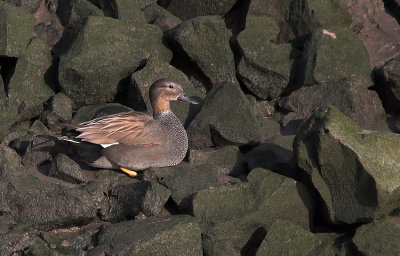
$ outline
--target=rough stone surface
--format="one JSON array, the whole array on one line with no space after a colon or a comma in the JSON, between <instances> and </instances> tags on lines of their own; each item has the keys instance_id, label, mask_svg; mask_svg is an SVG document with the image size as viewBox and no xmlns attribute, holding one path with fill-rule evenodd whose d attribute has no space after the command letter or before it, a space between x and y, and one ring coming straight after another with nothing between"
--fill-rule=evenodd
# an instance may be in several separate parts
<instances>
[{"instance_id":1,"label":"rough stone surface","mask_svg":"<svg viewBox=\"0 0 400 256\"><path fill-rule=\"evenodd\" d=\"M193 215L198 218L203 230L203 247L206 255L229 255L228 253L235 253L230 255L235 255L246 250L245 245L252 237L261 242L269 228L275 219L283 219L290 220L308 230L313 207L309 197L310 196L305 186L290 179L263 169L255 169L248 175L248 183L244 183L230 186L224 186L216 188L203 190L195 194L193 201ZM253 245L248 245L253 249Z\"/></svg>"},{"instance_id":2,"label":"rough stone surface","mask_svg":"<svg viewBox=\"0 0 400 256\"><path fill-rule=\"evenodd\" d=\"M400 56L387 62L382 66L376 69L374 73L377 90L381 95L383 105L388 113L400 114Z\"/></svg>"},{"instance_id":3,"label":"rough stone surface","mask_svg":"<svg viewBox=\"0 0 400 256\"><path fill-rule=\"evenodd\" d=\"M377 67L382 65L389 60L394 57L400 56L400 46L398 43L400 40L400 28L399 21L386 10L385 5L392 1L384 2L379 0L361 1L351 0L349 3L349 8L352 18L352 28L356 31L358 36L362 41L369 54L371 68Z\"/></svg>"},{"instance_id":4,"label":"rough stone surface","mask_svg":"<svg viewBox=\"0 0 400 256\"><path fill-rule=\"evenodd\" d=\"M2 1L0 4L0 55L5 55L11 57L19 57L23 55L30 40L32 36L33 27L35 22L35 18L26 11L12 4Z\"/></svg>"},{"instance_id":5,"label":"rough stone surface","mask_svg":"<svg viewBox=\"0 0 400 256\"><path fill-rule=\"evenodd\" d=\"M9 130L12 124L17 120L18 116L18 111L17 107L15 103L7 99L0 99L0 136L2 136L6 134Z\"/></svg>"},{"instance_id":6,"label":"rough stone surface","mask_svg":"<svg viewBox=\"0 0 400 256\"><path fill-rule=\"evenodd\" d=\"M208 165L211 170L212 168L216 174L222 174L226 175L231 173L237 166L242 157L238 147L234 146L227 146L217 149L212 149L198 150L194 149L189 151L189 164L196 165Z\"/></svg>"},{"instance_id":7,"label":"rough stone surface","mask_svg":"<svg viewBox=\"0 0 400 256\"><path fill-rule=\"evenodd\" d=\"M165 7L175 15L183 20L186 20L200 16L213 15L218 15L222 16L228 12L233 6L236 2L236 0L228 0L218 1L214 0L208 1L199 1L191 0L185 1L174 0L170 1L165 1L169 4L160 4Z\"/></svg>"},{"instance_id":8,"label":"rough stone surface","mask_svg":"<svg viewBox=\"0 0 400 256\"><path fill-rule=\"evenodd\" d=\"M45 75L51 64L51 56L45 44L41 40L35 39L31 41L24 55L19 58L13 77L12 77L8 86L8 96L18 104L19 108L19 119L28 119L38 115L43 110L43 103L47 101L53 94L52 90L48 87L45 77Z\"/></svg>"},{"instance_id":9,"label":"rough stone surface","mask_svg":"<svg viewBox=\"0 0 400 256\"><path fill-rule=\"evenodd\" d=\"M364 130L334 107L324 107L316 110L312 116L303 124L294 141L294 150L297 164L309 174L315 187L319 192L329 212L329 219L336 223L355 223L363 221L370 221L376 217L389 212L400 207L398 200L400 193L400 175L398 171L400 162L400 135L397 134Z\"/></svg>"},{"instance_id":10,"label":"rough stone surface","mask_svg":"<svg viewBox=\"0 0 400 256\"><path fill-rule=\"evenodd\" d=\"M16 221L24 224L33 228L42 228L47 229L72 225L78 223L82 224L87 223L95 218L97 213L97 204L89 193L83 189L75 186L69 186L57 184L42 180L30 174L24 173L21 169L19 176L11 181L7 195L7 202L10 208L13 212L11 214Z\"/></svg>"},{"instance_id":11,"label":"rough stone surface","mask_svg":"<svg viewBox=\"0 0 400 256\"><path fill-rule=\"evenodd\" d=\"M301 255L336 255L331 244L327 244L322 238L317 235L305 230L289 221L276 220L271 226L266 237L261 244L257 252L256 256L269 255L294 255L301 252ZM333 244L333 240L329 242Z\"/></svg>"},{"instance_id":12,"label":"rough stone surface","mask_svg":"<svg viewBox=\"0 0 400 256\"><path fill-rule=\"evenodd\" d=\"M319 83L343 78L347 78L355 75L361 77L370 78L371 74L371 69L369 65L369 58L368 53L363 45L361 40L358 39L356 34L348 28L342 27L331 27L328 32L334 34L336 38L326 34L322 30L318 30L314 33L320 33L321 37L318 36L316 45L319 45L316 56L314 69L313 72L315 80Z\"/></svg>"},{"instance_id":13,"label":"rough stone surface","mask_svg":"<svg viewBox=\"0 0 400 256\"><path fill-rule=\"evenodd\" d=\"M117 19L125 20L129 20L135 23L146 23L146 21L144 15L141 10L140 5L137 1L123 0L116 0L112 2L105 0L100 0L99 2L102 9L106 17L111 17Z\"/></svg>"},{"instance_id":14,"label":"rough stone surface","mask_svg":"<svg viewBox=\"0 0 400 256\"><path fill-rule=\"evenodd\" d=\"M214 86L208 94L202 107L199 113L188 127L189 144L194 148L201 148L216 145L241 145L253 142L261 141L260 125L253 108L238 86L230 83L224 83Z\"/></svg>"},{"instance_id":15,"label":"rough stone surface","mask_svg":"<svg viewBox=\"0 0 400 256\"><path fill-rule=\"evenodd\" d=\"M291 65L290 54L291 48L290 44L277 44L275 43L279 30L278 26L272 18L263 16L261 17L248 16L246 22L246 29L240 33L237 39L240 47L243 52L243 56L238 65L238 73L239 77L246 87L258 97L264 99L269 99L278 97L284 90L289 80Z\"/></svg>"},{"instance_id":16,"label":"rough stone surface","mask_svg":"<svg viewBox=\"0 0 400 256\"><path fill-rule=\"evenodd\" d=\"M141 63L141 62L150 58L157 58L168 61L170 58L170 53L161 43L161 32L156 26L144 24L136 24L128 21L94 16L90 16L83 27L79 31L70 49L65 54L60 57L59 72L59 80L65 94L71 98L73 102L73 108L76 109L84 105L104 103L113 99L116 95L118 91L118 82L132 73Z\"/></svg>"},{"instance_id":17,"label":"rough stone surface","mask_svg":"<svg viewBox=\"0 0 400 256\"><path fill-rule=\"evenodd\" d=\"M128 102L131 103L137 102L143 104L132 104L133 109L141 111L145 110L152 115L152 109L149 97L149 91L151 84L160 78L170 78L180 84L187 95L196 99L200 100L206 96L195 88L185 75L184 73L165 62L159 61L149 61L145 67L131 76L132 82L129 86ZM186 127L198 112L200 108L200 105L195 105L180 101L173 101L171 104L171 108L174 113L180 120L182 124Z\"/></svg>"},{"instance_id":18,"label":"rough stone surface","mask_svg":"<svg viewBox=\"0 0 400 256\"><path fill-rule=\"evenodd\" d=\"M52 99L50 107L51 112L52 112L58 116L63 120L69 122L67 121L71 121L72 117L72 103L70 98L64 94L62 93L57 93Z\"/></svg>"},{"instance_id":19,"label":"rough stone surface","mask_svg":"<svg viewBox=\"0 0 400 256\"><path fill-rule=\"evenodd\" d=\"M172 14L168 11L157 4L152 4L144 9L143 12L145 16L147 22L155 25L159 26L162 31L164 32L175 27L181 23L182 23L182 20Z\"/></svg>"},{"instance_id":20,"label":"rough stone surface","mask_svg":"<svg viewBox=\"0 0 400 256\"><path fill-rule=\"evenodd\" d=\"M104 16L103 11L90 2L86 0L73 0L71 1L59 1L58 11L57 13L61 23L65 26L73 27L77 26L83 22L83 20L90 16Z\"/></svg>"},{"instance_id":21,"label":"rough stone surface","mask_svg":"<svg viewBox=\"0 0 400 256\"><path fill-rule=\"evenodd\" d=\"M229 44L230 34L226 28L223 20L215 16L205 16L189 20L177 26L166 34L166 38L169 43L176 54L180 54L188 56L193 63L201 70L203 76L205 76L209 84L205 85L210 87L218 83L227 82L236 82L234 57Z\"/></svg>"},{"instance_id":22,"label":"rough stone surface","mask_svg":"<svg viewBox=\"0 0 400 256\"><path fill-rule=\"evenodd\" d=\"M117 221L131 219L142 212L146 216L159 216L171 193L167 188L155 182L151 181L138 182L132 179L130 180L125 180L114 185L108 192L108 209L102 213L102 218L106 220Z\"/></svg>"},{"instance_id":23,"label":"rough stone surface","mask_svg":"<svg viewBox=\"0 0 400 256\"><path fill-rule=\"evenodd\" d=\"M283 98L279 102L279 106L284 109L293 112L291 116L287 116L286 124L290 121L301 120L309 116L315 107L321 107L330 104L335 106L341 110L345 115L351 118L364 128L378 130L389 130L384 122L385 114L378 96L375 92L366 89L370 83L369 79L364 79L353 77L351 78L334 81L309 87L304 87L288 96Z\"/></svg>"},{"instance_id":24,"label":"rough stone surface","mask_svg":"<svg viewBox=\"0 0 400 256\"><path fill-rule=\"evenodd\" d=\"M356 233L353 238L353 242L357 247L358 251L364 255L375 255L379 256L388 255L396 255L400 254L400 217L388 217L369 224L364 225L357 229Z\"/></svg>"},{"instance_id":25,"label":"rough stone surface","mask_svg":"<svg viewBox=\"0 0 400 256\"><path fill-rule=\"evenodd\" d=\"M115 224L110 227L105 229L99 234L98 241L99 245L88 252L88 255L115 254L144 255L196 255L200 256L203 255L202 251L201 232L198 224L193 217L182 215L176 215L178 216L159 217L148 218L144 220L139 220L126 222L122 222Z\"/></svg>"},{"instance_id":26,"label":"rough stone surface","mask_svg":"<svg viewBox=\"0 0 400 256\"><path fill-rule=\"evenodd\" d=\"M54 162L53 162L49 172L49 176L61 179L68 182L77 183L85 183L89 181L89 179L88 178L80 168L79 165L67 156L63 154L58 154L56 157Z\"/></svg>"}]
</instances>

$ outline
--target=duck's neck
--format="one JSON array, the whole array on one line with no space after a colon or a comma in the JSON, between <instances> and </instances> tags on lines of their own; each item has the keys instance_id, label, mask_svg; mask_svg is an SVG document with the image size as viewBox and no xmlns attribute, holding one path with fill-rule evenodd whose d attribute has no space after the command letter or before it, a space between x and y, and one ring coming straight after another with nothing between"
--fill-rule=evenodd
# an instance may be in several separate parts
<instances>
[{"instance_id":1,"label":"duck's neck","mask_svg":"<svg viewBox=\"0 0 400 256\"><path fill-rule=\"evenodd\" d=\"M152 101L153 115L155 117L159 115L168 111L170 111L170 105L169 101L157 100L153 102Z\"/></svg>"}]
</instances>

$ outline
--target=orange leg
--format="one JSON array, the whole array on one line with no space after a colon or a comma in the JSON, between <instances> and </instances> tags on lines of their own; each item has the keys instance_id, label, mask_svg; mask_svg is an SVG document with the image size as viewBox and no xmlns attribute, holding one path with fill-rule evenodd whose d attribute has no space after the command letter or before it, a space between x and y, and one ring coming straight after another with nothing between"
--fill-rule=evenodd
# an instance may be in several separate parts
<instances>
[{"instance_id":1,"label":"orange leg","mask_svg":"<svg viewBox=\"0 0 400 256\"><path fill-rule=\"evenodd\" d=\"M121 170L126 173L130 176L132 177L136 177L138 175L137 172L124 168L120 167Z\"/></svg>"}]
</instances>

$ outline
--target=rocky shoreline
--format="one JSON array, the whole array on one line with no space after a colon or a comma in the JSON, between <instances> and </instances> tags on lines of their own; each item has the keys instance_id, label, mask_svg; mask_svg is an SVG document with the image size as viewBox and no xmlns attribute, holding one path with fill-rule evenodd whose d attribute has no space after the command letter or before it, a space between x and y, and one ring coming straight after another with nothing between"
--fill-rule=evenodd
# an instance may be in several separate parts
<instances>
[{"instance_id":1,"label":"rocky shoreline","mask_svg":"<svg viewBox=\"0 0 400 256\"><path fill-rule=\"evenodd\" d=\"M337 1L323 2L312 0L275 1L253 0L196 1L162 0L67 0L7 0L0 3L0 255L336 255L400 255L400 107L400 28L396 14L400 9L398 1ZM189 150L185 160L177 166L143 170L136 179L117 171L91 168L80 161L78 156L86 151L75 152L67 143L55 140L61 129L60 122L77 123L108 114L132 110L152 112L148 96L149 86L161 77L169 77L180 83L187 94L201 101L199 106L176 102L171 107L188 131Z\"/></svg>"}]
</instances>

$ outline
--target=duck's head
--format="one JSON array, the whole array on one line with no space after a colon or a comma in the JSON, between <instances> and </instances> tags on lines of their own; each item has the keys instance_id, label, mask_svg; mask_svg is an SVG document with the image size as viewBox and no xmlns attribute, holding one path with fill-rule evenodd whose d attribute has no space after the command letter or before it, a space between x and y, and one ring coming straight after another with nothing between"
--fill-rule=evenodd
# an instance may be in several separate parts
<instances>
[{"instance_id":1,"label":"duck's head","mask_svg":"<svg viewBox=\"0 0 400 256\"><path fill-rule=\"evenodd\" d=\"M150 95L150 99L153 109L154 113L159 113L170 110L169 102L176 100L185 101L194 104L198 104L200 103L196 100L187 96L184 92L181 86L176 82L167 78L163 78L156 81L151 85L149 93Z\"/></svg>"}]
</instances>

